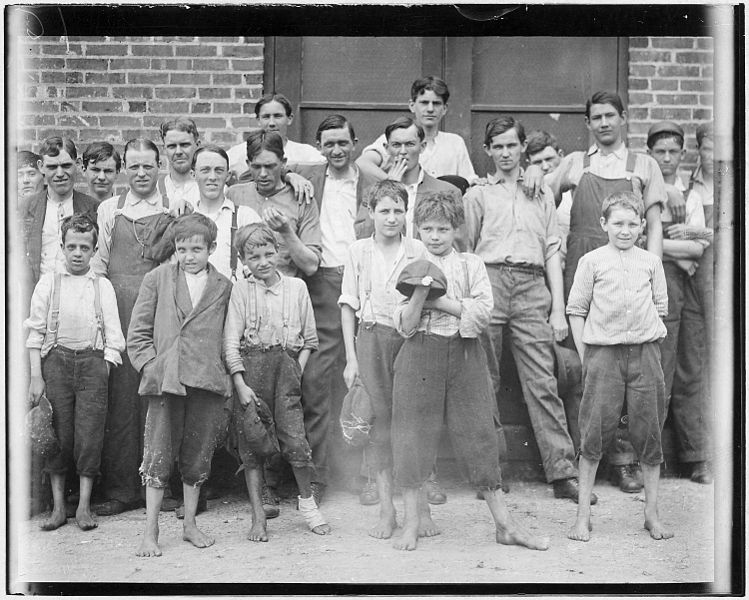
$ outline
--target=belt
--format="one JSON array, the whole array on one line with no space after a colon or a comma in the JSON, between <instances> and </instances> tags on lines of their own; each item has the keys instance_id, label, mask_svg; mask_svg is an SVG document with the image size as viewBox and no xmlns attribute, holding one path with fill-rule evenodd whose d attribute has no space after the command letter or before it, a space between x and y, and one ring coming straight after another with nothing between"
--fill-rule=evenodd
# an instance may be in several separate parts
<instances>
[{"instance_id":1,"label":"belt","mask_svg":"<svg viewBox=\"0 0 749 600\"><path fill-rule=\"evenodd\" d=\"M50 352L57 351L63 354L75 356L81 356L90 355L97 356L97 355L104 356L104 350L100 349L88 348L76 350L65 347L66 346L54 345L50 350Z\"/></svg>"},{"instance_id":2,"label":"belt","mask_svg":"<svg viewBox=\"0 0 749 600\"><path fill-rule=\"evenodd\" d=\"M532 274L545 275L545 269L542 267L534 265L513 264L509 263L494 263L486 266L492 266L518 272Z\"/></svg>"},{"instance_id":3,"label":"belt","mask_svg":"<svg viewBox=\"0 0 749 600\"><path fill-rule=\"evenodd\" d=\"M295 359L299 356L299 351L286 348L279 344L268 346L249 346L244 348L240 351L240 355L247 355L255 353L280 352L286 352L290 356Z\"/></svg>"}]
</instances>

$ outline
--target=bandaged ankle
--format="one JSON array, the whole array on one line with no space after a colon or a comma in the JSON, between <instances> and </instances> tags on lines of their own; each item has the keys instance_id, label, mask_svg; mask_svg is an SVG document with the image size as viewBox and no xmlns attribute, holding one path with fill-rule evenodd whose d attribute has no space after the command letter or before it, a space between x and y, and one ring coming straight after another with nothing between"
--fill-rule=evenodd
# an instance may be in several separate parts
<instances>
[{"instance_id":1,"label":"bandaged ankle","mask_svg":"<svg viewBox=\"0 0 749 600\"><path fill-rule=\"evenodd\" d=\"M317 506L313 496L305 499L298 495L298 507L299 511L305 520L310 529L327 524L327 522L321 513Z\"/></svg>"}]
</instances>

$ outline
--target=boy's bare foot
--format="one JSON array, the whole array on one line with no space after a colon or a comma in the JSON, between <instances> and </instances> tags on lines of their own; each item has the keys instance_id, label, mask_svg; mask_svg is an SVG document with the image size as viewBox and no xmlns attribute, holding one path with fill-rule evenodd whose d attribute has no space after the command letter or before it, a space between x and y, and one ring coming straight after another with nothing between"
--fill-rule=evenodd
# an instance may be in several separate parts
<instances>
[{"instance_id":1,"label":"boy's bare foot","mask_svg":"<svg viewBox=\"0 0 749 600\"><path fill-rule=\"evenodd\" d=\"M423 512L419 513L419 520L417 533L419 537L432 537L441 534L441 530L436 525L431 518L430 514Z\"/></svg>"},{"instance_id":2,"label":"boy's bare foot","mask_svg":"<svg viewBox=\"0 0 749 600\"><path fill-rule=\"evenodd\" d=\"M395 514L394 513L390 515L381 515L375 526L368 531L368 535L374 538L381 539L389 539L397 527L397 524Z\"/></svg>"},{"instance_id":3,"label":"boy's bare foot","mask_svg":"<svg viewBox=\"0 0 749 600\"><path fill-rule=\"evenodd\" d=\"M401 550L415 550L417 546L418 534L418 528L408 528L404 527L400 536L396 537L393 542L393 548Z\"/></svg>"},{"instance_id":4,"label":"boy's bare foot","mask_svg":"<svg viewBox=\"0 0 749 600\"><path fill-rule=\"evenodd\" d=\"M97 524L92 515L89 508L80 508L80 507L76 510L75 517L76 521L80 529L84 531L88 531L93 529L97 527Z\"/></svg>"},{"instance_id":5,"label":"boy's bare foot","mask_svg":"<svg viewBox=\"0 0 749 600\"><path fill-rule=\"evenodd\" d=\"M50 531L55 530L63 525L67 523L67 518L65 512L64 508L60 510L53 510L51 516L40 525L40 528L45 531Z\"/></svg>"},{"instance_id":6,"label":"boy's bare foot","mask_svg":"<svg viewBox=\"0 0 749 600\"><path fill-rule=\"evenodd\" d=\"M248 540L256 542L268 542L267 528L265 524L256 523L252 525L252 526L247 537Z\"/></svg>"},{"instance_id":7,"label":"boy's bare foot","mask_svg":"<svg viewBox=\"0 0 749 600\"><path fill-rule=\"evenodd\" d=\"M312 532L318 535L326 535L330 533L331 531L331 527L327 524L323 524L310 528Z\"/></svg>"},{"instance_id":8,"label":"boy's bare foot","mask_svg":"<svg viewBox=\"0 0 749 600\"><path fill-rule=\"evenodd\" d=\"M183 529L183 540L188 541L198 548L205 548L211 546L215 543L215 539L211 538L205 534L194 525L185 525Z\"/></svg>"},{"instance_id":9,"label":"boy's bare foot","mask_svg":"<svg viewBox=\"0 0 749 600\"><path fill-rule=\"evenodd\" d=\"M650 533L651 538L657 540L673 538L674 534L673 531L669 530L659 519L656 514L655 519L646 518L644 526Z\"/></svg>"},{"instance_id":10,"label":"boy's bare foot","mask_svg":"<svg viewBox=\"0 0 749 600\"><path fill-rule=\"evenodd\" d=\"M140 547L136 552L136 556L147 557L157 557L163 555L158 544L158 538L147 534L145 534Z\"/></svg>"},{"instance_id":11,"label":"boy's bare foot","mask_svg":"<svg viewBox=\"0 0 749 600\"><path fill-rule=\"evenodd\" d=\"M575 523L568 533L568 538L574 540L586 542L590 540L590 533L592 530L592 525L590 521L590 518L578 517Z\"/></svg>"},{"instance_id":12,"label":"boy's bare foot","mask_svg":"<svg viewBox=\"0 0 749 600\"><path fill-rule=\"evenodd\" d=\"M549 548L550 540L548 536L535 536L526 531L515 523L511 521L508 528L496 527L496 542L505 545L518 545L526 547L530 549L544 551Z\"/></svg>"}]
</instances>

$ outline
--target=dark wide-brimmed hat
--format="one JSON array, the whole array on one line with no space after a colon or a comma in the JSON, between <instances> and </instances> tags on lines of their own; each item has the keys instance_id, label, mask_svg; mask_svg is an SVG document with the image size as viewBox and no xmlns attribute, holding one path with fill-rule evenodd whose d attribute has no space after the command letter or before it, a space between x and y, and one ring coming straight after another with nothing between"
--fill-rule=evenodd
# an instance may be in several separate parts
<instances>
[{"instance_id":1,"label":"dark wide-brimmed hat","mask_svg":"<svg viewBox=\"0 0 749 600\"><path fill-rule=\"evenodd\" d=\"M430 289L426 299L431 300L441 297L446 294L447 288L447 279L443 271L433 263L425 259L420 259L406 265L399 276L396 288L399 292L407 297L411 296L416 286L421 285L428 286Z\"/></svg>"}]
</instances>

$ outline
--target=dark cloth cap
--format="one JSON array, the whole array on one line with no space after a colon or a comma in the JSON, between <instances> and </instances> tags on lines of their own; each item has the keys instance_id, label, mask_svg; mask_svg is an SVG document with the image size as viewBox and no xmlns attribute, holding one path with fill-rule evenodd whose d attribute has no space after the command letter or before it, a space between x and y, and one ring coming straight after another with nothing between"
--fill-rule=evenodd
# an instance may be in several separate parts
<instances>
[{"instance_id":1,"label":"dark cloth cap","mask_svg":"<svg viewBox=\"0 0 749 600\"><path fill-rule=\"evenodd\" d=\"M416 286L421 285L424 278L428 276L432 278L430 285L430 290L427 296L427 300L432 300L440 297L446 294L447 288L447 279L443 271L433 263L425 259L420 259L406 265L399 276L396 288L399 292L407 297L411 296Z\"/></svg>"},{"instance_id":2,"label":"dark cloth cap","mask_svg":"<svg viewBox=\"0 0 749 600\"><path fill-rule=\"evenodd\" d=\"M660 133L668 133L677 135L684 139L684 132L683 128L674 122L670 121L660 121L651 126L647 135L647 144L649 147L651 138Z\"/></svg>"}]
</instances>

